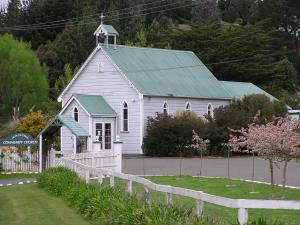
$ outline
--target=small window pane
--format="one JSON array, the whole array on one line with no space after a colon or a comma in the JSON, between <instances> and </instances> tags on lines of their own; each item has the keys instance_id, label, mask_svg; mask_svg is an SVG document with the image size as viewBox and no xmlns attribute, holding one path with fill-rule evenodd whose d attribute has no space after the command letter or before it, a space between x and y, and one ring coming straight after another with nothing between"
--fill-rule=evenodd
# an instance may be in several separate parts
<instances>
[{"instance_id":1,"label":"small window pane","mask_svg":"<svg viewBox=\"0 0 300 225\"><path fill-rule=\"evenodd\" d=\"M95 134L98 138L98 141L101 142L102 142L102 123L96 123L96 127Z\"/></svg>"},{"instance_id":2,"label":"small window pane","mask_svg":"<svg viewBox=\"0 0 300 225\"><path fill-rule=\"evenodd\" d=\"M190 111L191 109L190 103L187 103L186 106L186 111Z\"/></svg>"},{"instance_id":3,"label":"small window pane","mask_svg":"<svg viewBox=\"0 0 300 225\"><path fill-rule=\"evenodd\" d=\"M128 117L129 119L128 110L128 106L126 102L123 103L122 118L122 127L123 131L127 132L128 130Z\"/></svg>"},{"instance_id":4,"label":"small window pane","mask_svg":"<svg viewBox=\"0 0 300 225\"><path fill-rule=\"evenodd\" d=\"M110 123L106 123L105 126L105 141L104 139L105 143L105 149L111 149L111 142L112 138L111 135L112 137L111 132L111 125Z\"/></svg>"},{"instance_id":5,"label":"small window pane","mask_svg":"<svg viewBox=\"0 0 300 225\"><path fill-rule=\"evenodd\" d=\"M212 118L212 106L210 103L207 108L207 112L208 116L211 116Z\"/></svg>"},{"instance_id":6,"label":"small window pane","mask_svg":"<svg viewBox=\"0 0 300 225\"><path fill-rule=\"evenodd\" d=\"M128 109L124 109L123 115L124 117L124 119L128 119Z\"/></svg>"},{"instance_id":7,"label":"small window pane","mask_svg":"<svg viewBox=\"0 0 300 225\"><path fill-rule=\"evenodd\" d=\"M128 121L129 120L125 119L123 121L123 129L124 131L128 131Z\"/></svg>"},{"instance_id":8,"label":"small window pane","mask_svg":"<svg viewBox=\"0 0 300 225\"><path fill-rule=\"evenodd\" d=\"M74 108L74 111L73 116L75 121L78 122L79 120L79 116L78 109L76 108Z\"/></svg>"}]
</instances>

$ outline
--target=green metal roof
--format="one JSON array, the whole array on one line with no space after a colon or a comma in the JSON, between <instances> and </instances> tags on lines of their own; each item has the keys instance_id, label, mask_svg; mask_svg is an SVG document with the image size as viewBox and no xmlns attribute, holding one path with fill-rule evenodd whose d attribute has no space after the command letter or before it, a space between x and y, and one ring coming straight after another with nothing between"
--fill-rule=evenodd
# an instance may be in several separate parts
<instances>
[{"instance_id":1,"label":"green metal roof","mask_svg":"<svg viewBox=\"0 0 300 225\"><path fill-rule=\"evenodd\" d=\"M49 123L48 123L46 127L40 132L38 136L48 132L52 133L56 131L57 129L58 128L62 126L66 126L72 133L73 134L78 137L86 137L90 136L88 132L83 128L81 127L79 123L74 120L75 119L68 115L58 115Z\"/></svg>"},{"instance_id":2,"label":"green metal roof","mask_svg":"<svg viewBox=\"0 0 300 225\"><path fill-rule=\"evenodd\" d=\"M131 82L138 90L141 93L145 95L160 96L169 96L207 98L222 98L231 99L230 95L214 76L193 52L162 49L149 48L125 46L117 45L116 50L112 44L107 49L106 45L102 45L102 49L106 52Z\"/></svg>"},{"instance_id":3,"label":"green metal roof","mask_svg":"<svg viewBox=\"0 0 300 225\"><path fill-rule=\"evenodd\" d=\"M264 94L272 100L277 100L276 98L263 90L257 86L251 83L243 82L224 81L219 81L228 92L231 96L232 98L241 99L245 96L247 95L256 94Z\"/></svg>"},{"instance_id":4,"label":"green metal roof","mask_svg":"<svg viewBox=\"0 0 300 225\"><path fill-rule=\"evenodd\" d=\"M105 30L106 30L108 34L114 34L119 35L119 34L115 28L111 25L102 25Z\"/></svg>"},{"instance_id":5,"label":"green metal roof","mask_svg":"<svg viewBox=\"0 0 300 225\"><path fill-rule=\"evenodd\" d=\"M75 119L68 115L57 115L57 117L56 118L72 132L75 136L80 137L85 137L90 136L88 132L83 128L81 127L79 123L74 120Z\"/></svg>"},{"instance_id":6,"label":"green metal roof","mask_svg":"<svg viewBox=\"0 0 300 225\"><path fill-rule=\"evenodd\" d=\"M111 107L105 100L102 96L96 95L88 95L78 94L74 94L74 96L84 108L90 115L116 115L116 113Z\"/></svg>"}]
</instances>

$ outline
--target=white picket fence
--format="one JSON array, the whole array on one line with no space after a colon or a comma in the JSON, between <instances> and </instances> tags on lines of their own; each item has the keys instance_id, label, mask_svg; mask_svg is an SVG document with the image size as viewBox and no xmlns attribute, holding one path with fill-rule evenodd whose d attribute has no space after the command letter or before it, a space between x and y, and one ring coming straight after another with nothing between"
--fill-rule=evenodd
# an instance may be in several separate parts
<instances>
[{"instance_id":1,"label":"white picket fence","mask_svg":"<svg viewBox=\"0 0 300 225\"><path fill-rule=\"evenodd\" d=\"M0 150L0 164L1 169L5 172L38 172L39 170L39 153L37 152L33 152L29 150L27 151L19 151L15 150L3 151Z\"/></svg>"},{"instance_id":2,"label":"white picket fence","mask_svg":"<svg viewBox=\"0 0 300 225\"><path fill-rule=\"evenodd\" d=\"M122 164L122 158L121 149L122 145L114 144L114 149L112 150L107 150L96 152L90 152L74 154L66 153L52 149L49 154L50 155L49 159L47 163L49 165L46 167L56 167L62 165L62 159L69 159L73 161L93 168L100 169L107 169L112 170L117 172L121 172Z\"/></svg>"},{"instance_id":3,"label":"white picket fence","mask_svg":"<svg viewBox=\"0 0 300 225\"><path fill-rule=\"evenodd\" d=\"M277 209L296 210L300 210L300 201L272 200L263 200L241 199L233 199L212 195L199 191L165 185L157 184L138 176L116 172L112 170L103 169L91 167L67 158L61 158L61 165L66 167L74 171L87 182L89 182L91 175L98 177L98 182L102 183L104 176L109 176L110 180L110 186L115 187L115 179L116 177L127 181L127 192L132 195L133 191L133 182L135 182L143 185L145 193L147 197L146 199L147 203L151 205L152 203L151 195L149 190L161 192L166 194L166 204L172 204L173 200L173 195L176 195L188 197L195 199L196 205L196 217L202 217L203 213L204 203L206 202L225 207L238 209L237 217L240 225L245 225L248 221L248 209Z\"/></svg>"}]
</instances>

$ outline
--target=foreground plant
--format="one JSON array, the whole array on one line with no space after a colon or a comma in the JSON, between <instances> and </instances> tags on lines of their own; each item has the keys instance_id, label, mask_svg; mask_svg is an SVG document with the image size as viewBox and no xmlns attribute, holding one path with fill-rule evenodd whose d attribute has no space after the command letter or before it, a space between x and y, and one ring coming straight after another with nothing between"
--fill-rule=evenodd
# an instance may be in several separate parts
<instances>
[{"instance_id":1,"label":"foreground plant","mask_svg":"<svg viewBox=\"0 0 300 225\"><path fill-rule=\"evenodd\" d=\"M138 200L133 196L125 195L121 190L98 184L97 183L87 184L79 179L75 173L67 169L60 167L62 168L52 168L42 173L38 178L38 182L41 187L46 189L57 196L64 198L71 206L76 208L81 214L95 222L95 224L128 224L132 225L155 224L177 225L186 224L211 225L216 223L206 220L200 220L194 216L193 210L189 209L185 209L177 206L160 204L155 204L150 207L144 202Z\"/></svg>"}]
</instances>

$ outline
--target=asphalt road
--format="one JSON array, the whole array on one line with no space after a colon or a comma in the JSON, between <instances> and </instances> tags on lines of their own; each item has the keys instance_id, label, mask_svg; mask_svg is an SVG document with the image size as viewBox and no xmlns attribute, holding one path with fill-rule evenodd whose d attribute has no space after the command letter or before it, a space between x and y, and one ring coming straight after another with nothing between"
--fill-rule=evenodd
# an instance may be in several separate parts
<instances>
[{"instance_id":1,"label":"asphalt road","mask_svg":"<svg viewBox=\"0 0 300 225\"><path fill-rule=\"evenodd\" d=\"M124 158L122 168L124 173L139 175L179 175L180 171L180 158L144 158L138 157L136 158ZM202 165L202 176L221 177L227 177L228 173L228 162L227 158L204 158ZM247 179L251 180L252 170L252 157L234 157L230 159L230 178ZM263 159L255 158L255 181L270 182L269 163ZM287 185L300 187L300 162L291 161L288 165L287 172ZM200 158L183 158L182 165L182 175L190 175L199 176L200 166ZM282 172L279 168L275 168L274 174L276 183L281 183ZM282 167L280 163L277 166Z\"/></svg>"}]
</instances>

